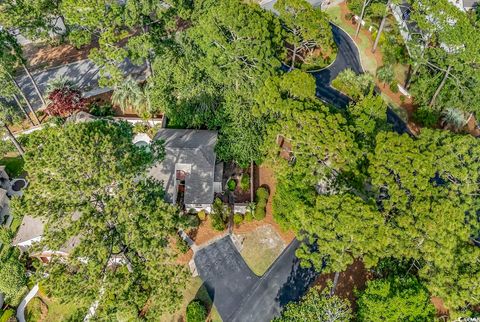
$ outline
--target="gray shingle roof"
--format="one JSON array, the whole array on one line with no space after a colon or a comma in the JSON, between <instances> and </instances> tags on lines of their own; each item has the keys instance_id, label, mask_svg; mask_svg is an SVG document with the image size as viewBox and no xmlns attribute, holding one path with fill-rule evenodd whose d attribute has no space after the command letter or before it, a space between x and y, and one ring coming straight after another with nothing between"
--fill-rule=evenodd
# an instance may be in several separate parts
<instances>
[{"instance_id":1,"label":"gray shingle roof","mask_svg":"<svg viewBox=\"0 0 480 322\"><path fill-rule=\"evenodd\" d=\"M22 220L22 222L16 235L12 243L14 246L32 239L37 238L42 236L43 232L44 225L41 219L25 215Z\"/></svg>"},{"instance_id":2,"label":"gray shingle roof","mask_svg":"<svg viewBox=\"0 0 480 322\"><path fill-rule=\"evenodd\" d=\"M177 129L161 129L154 138L156 140L163 140L165 143L165 159L161 162L155 165L150 171L151 176L163 182L167 193L166 200L173 203L176 195L176 188L175 184L176 176L176 164L187 165L191 168L185 178L185 185L184 204L212 204L214 192L213 186L215 171L215 164L216 156L214 150L215 145L217 141L217 132L213 131Z\"/></svg>"},{"instance_id":3,"label":"gray shingle roof","mask_svg":"<svg viewBox=\"0 0 480 322\"><path fill-rule=\"evenodd\" d=\"M478 6L480 2L479 0L463 0L463 7L467 9L472 8L474 8Z\"/></svg>"}]
</instances>

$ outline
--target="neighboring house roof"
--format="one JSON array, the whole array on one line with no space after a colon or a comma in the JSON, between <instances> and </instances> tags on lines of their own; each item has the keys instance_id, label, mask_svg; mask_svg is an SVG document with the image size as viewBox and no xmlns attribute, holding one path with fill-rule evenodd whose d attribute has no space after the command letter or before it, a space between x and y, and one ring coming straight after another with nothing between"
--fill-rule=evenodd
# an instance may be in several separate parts
<instances>
[{"instance_id":1,"label":"neighboring house roof","mask_svg":"<svg viewBox=\"0 0 480 322\"><path fill-rule=\"evenodd\" d=\"M4 189L0 188L0 210L2 206L7 198L7 191Z\"/></svg>"},{"instance_id":2,"label":"neighboring house roof","mask_svg":"<svg viewBox=\"0 0 480 322\"><path fill-rule=\"evenodd\" d=\"M217 132L213 131L199 130L171 129L161 129L154 138L156 140L163 140L165 143L165 159L161 162L155 165L150 171L150 175L158 180L163 181L166 192L166 200L173 203L176 202L176 174L177 170L182 170L186 172L185 181L184 204L210 204L213 202L214 190L215 166L216 155L214 149L217 139Z\"/></svg>"},{"instance_id":3,"label":"neighboring house roof","mask_svg":"<svg viewBox=\"0 0 480 322\"><path fill-rule=\"evenodd\" d=\"M32 242L39 241L43 233L44 224L41 219L25 215L22 220L22 222L12 243L13 246L29 246Z\"/></svg>"},{"instance_id":4,"label":"neighboring house roof","mask_svg":"<svg viewBox=\"0 0 480 322\"><path fill-rule=\"evenodd\" d=\"M475 8L479 5L480 1L480 0L463 0L463 8L466 9L470 9Z\"/></svg>"}]
</instances>

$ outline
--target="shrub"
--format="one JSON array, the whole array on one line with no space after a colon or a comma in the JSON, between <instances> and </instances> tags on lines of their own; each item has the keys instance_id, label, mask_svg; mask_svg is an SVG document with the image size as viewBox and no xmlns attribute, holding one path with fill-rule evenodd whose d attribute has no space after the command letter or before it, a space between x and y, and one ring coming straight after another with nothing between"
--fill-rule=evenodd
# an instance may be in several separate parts
<instances>
[{"instance_id":1,"label":"shrub","mask_svg":"<svg viewBox=\"0 0 480 322\"><path fill-rule=\"evenodd\" d=\"M195 215L187 215L187 217L186 221L187 227L191 228L195 228L199 226L200 222L199 217Z\"/></svg>"},{"instance_id":2,"label":"shrub","mask_svg":"<svg viewBox=\"0 0 480 322\"><path fill-rule=\"evenodd\" d=\"M255 209L254 216L256 220L261 220L265 218L266 214L266 203L264 200L260 200L257 204Z\"/></svg>"},{"instance_id":3,"label":"shrub","mask_svg":"<svg viewBox=\"0 0 480 322\"><path fill-rule=\"evenodd\" d=\"M269 196L269 193L267 189L263 187L261 187L257 189L256 194L257 202L261 201L262 200L267 201Z\"/></svg>"},{"instance_id":4,"label":"shrub","mask_svg":"<svg viewBox=\"0 0 480 322\"><path fill-rule=\"evenodd\" d=\"M207 215L205 210L200 210L202 211L199 211L197 215L200 220L203 221L205 220Z\"/></svg>"},{"instance_id":5,"label":"shrub","mask_svg":"<svg viewBox=\"0 0 480 322\"><path fill-rule=\"evenodd\" d=\"M252 212L248 211L245 214L244 219L246 222L250 222L253 221L254 218Z\"/></svg>"},{"instance_id":6,"label":"shrub","mask_svg":"<svg viewBox=\"0 0 480 322\"><path fill-rule=\"evenodd\" d=\"M227 186L228 190L233 191L235 190L237 184L235 180L233 179L229 179L227 183Z\"/></svg>"},{"instance_id":7,"label":"shrub","mask_svg":"<svg viewBox=\"0 0 480 322\"><path fill-rule=\"evenodd\" d=\"M240 188L245 191L248 191L250 188L250 176L247 174L243 174L243 175L240 182Z\"/></svg>"},{"instance_id":8,"label":"shrub","mask_svg":"<svg viewBox=\"0 0 480 322\"><path fill-rule=\"evenodd\" d=\"M419 108L413 113L413 117L416 122L425 127L432 127L436 125L438 121L439 117L439 114L435 111L433 110L428 107L424 106Z\"/></svg>"},{"instance_id":9,"label":"shrub","mask_svg":"<svg viewBox=\"0 0 480 322\"><path fill-rule=\"evenodd\" d=\"M86 106L86 102L82 95L80 91L74 88L68 87L63 87L65 88L56 89L49 93L48 98L49 103L45 109L46 113L51 116L56 116L67 117L71 115L75 112L85 110Z\"/></svg>"},{"instance_id":10,"label":"shrub","mask_svg":"<svg viewBox=\"0 0 480 322\"><path fill-rule=\"evenodd\" d=\"M133 128L133 132L137 134L140 133L146 133L148 132L150 128L148 124L142 122L138 122L134 124Z\"/></svg>"},{"instance_id":11,"label":"shrub","mask_svg":"<svg viewBox=\"0 0 480 322\"><path fill-rule=\"evenodd\" d=\"M0 322L5 322L9 321L10 318L14 316L14 312L15 313L13 309L8 309L4 311L2 315L1 313L0 320Z\"/></svg>"},{"instance_id":12,"label":"shrub","mask_svg":"<svg viewBox=\"0 0 480 322\"><path fill-rule=\"evenodd\" d=\"M204 305L199 300L195 300L191 302L187 305L186 312L186 321L189 322L205 322L207 315L207 311Z\"/></svg>"},{"instance_id":13,"label":"shrub","mask_svg":"<svg viewBox=\"0 0 480 322\"><path fill-rule=\"evenodd\" d=\"M234 224L236 224L237 225L242 223L244 219L242 214L238 213L234 214L233 220Z\"/></svg>"},{"instance_id":14,"label":"shrub","mask_svg":"<svg viewBox=\"0 0 480 322\"><path fill-rule=\"evenodd\" d=\"M392 80L394 81L390 82L389 86L390 90L394 93L398 93L399 92L398 83L396 80Z\"/></svg>"},{"instance_id":15,"label":"shrub","mask_svg":"<svg viewBox=\"0 0 480 322\"><path fill-rule=\"evenodd\" d=\"M217 198L216 198L213 204L212 208L212 213L210 214L211 220L211 224L213 229L219 231L223 231L225 228L225 222L227 215L224 205L221 199Z\"/></svg>"},{"instance_id":16,"label":"shrub","mask_svg":"<svg viewBox=\"0 0 480 322\"><path fill-rule=\"evenodd\" d=\"M177 240L176 244L177 248L180 252L184 254L188 252L189 248L189 246L186 241L181 238L181 237L177 235Z\"/></svg>"},{"instance_id":17,"label":"shrub","mask_svg":"<svg viewBox=\"0 0 480 322\"><path fill-rule=\"evenodd\" d=\"M89 113L95 116L102 117L106 117L115 115L115 112L112 105L108 103L105 103L101 105L96 102L93 102L89 107Z\"/></svg>"},{"instance_id":18,"label":"shrub","mask_svg":"<svg viewBox=\"0 0 480 322\"><path fill-rule=\"evenodd\" d=\"M361 99L372 91L374 84L373 77L369 74L364 73L364 74L357 75L354 71L350 69L346 69L339 74L332 82L332 86L338 90L344 93L356 101Z\"/></svg>"},{"instance_id":19,"label":"shrub","mask_svg":"<svg viewBox=\"0 0 480 322\"><path fill-rule=\"evenodd\" d=\"M211 219L211 225L213 229L219 231L223 231L225 228L225 224L223 220L219 214L213 213L210 215Z\"/></svg>"}]
</instances>

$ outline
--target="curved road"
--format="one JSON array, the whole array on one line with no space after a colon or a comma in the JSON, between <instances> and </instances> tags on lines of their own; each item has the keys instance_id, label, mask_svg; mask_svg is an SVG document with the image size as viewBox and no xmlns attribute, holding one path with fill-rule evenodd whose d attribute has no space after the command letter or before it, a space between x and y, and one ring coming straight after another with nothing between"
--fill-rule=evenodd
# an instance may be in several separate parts
<instances>
[{"instance_id":1,"label":"curved road","mask_svg":"<svg viewBox=\"0 0 480 322\"><path fill-rule=\"evenodd\" d=\"M198 272L223 320L231 322L270 321L273 317L278 316L286 303L297 300L305 293L318 274L312 269L306 269L301 267L295 253L300 244L296 239L286 248L263 276L259 277L253 274L234 245L229 235L200 250L194 256L194 261ZM333 64L323 70L312 73L316 80L316 94L318 98L330 105L340 108L346 108L350 102L349 98L331 87L331 82L342 71L349 68L359 74L363 72L359 56L358 48L348 34L338 27L332 24L333 37L338 47L337 58ZM396 132L403 133L408 132L404 122L389 108L387 112L387 118Z\"/></svg>"},{"instance_id":2,"label":"curved road","mask_svg":"<svg viewBox=\"0 0 480 322\"><path fill-rule=\"evenodd\" d=\"M358 74L364 73L359 55L358 48L352 38L338 26L331 23L334 40L338 48L338 52L335 62L328 67L318 72L311 73L316 79L316 96L321 100L330 105L340 108L346 108L351 101L348 97L331 87L331 83L338 75L342 71L349 68ZM391 125L393 130L400 134L407 133L412 134L403 120L389 107L387 109L387 120ZM381 93L380 89L376 87L375 90L377 94Z\"/></svg>"}]
</instances>

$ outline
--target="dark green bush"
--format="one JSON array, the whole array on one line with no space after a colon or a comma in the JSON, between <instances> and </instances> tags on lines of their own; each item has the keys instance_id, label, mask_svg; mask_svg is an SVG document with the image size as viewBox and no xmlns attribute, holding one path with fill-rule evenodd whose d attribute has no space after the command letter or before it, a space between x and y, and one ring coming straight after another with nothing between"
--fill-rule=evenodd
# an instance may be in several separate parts
<instances>
[{"instance_id":1,"label":"dark green bush","mask_svg":"<svg viewBox=\"0 0 480 322\"><path fill-rule=\"evenodd\" d=\"M213 229L219 231L223 231L225 228L225 224L223 220L220 215L216 213L212 213L210 216L211 218L211 224Z\"/></svg>"},{"instance_id":2,"label":"dark green bush","mask_svg":"<svg viewBox=\"0 0 480 322\"><path fill-rule=\"evenodd\" d=\"M434 127L437 123L440 117L439 113L435 111L428 107L420 107L413 113L413 117L416 122L425 127Z\"/></svg>"},{"instance_id":3,"label":"dark green bush","mask_svg":"<svg viewBox=\"0 0 480 322\"><path fill-rule=\"evenodd\" d=\"M240 188L245 191L248 191L250 188L250 176L247 174L243 174L243 175L240 182Z\"/></svg>"},{"instance_id":4,"label":"dark green bush","mask_svg":"<svg viewBox=\"0 0 480 322\"><path fill-rule=\"evenodd\" d=\"M207 315L207 310L205 306L199 300L195 300L191 302L187 305L186 312L186 321L189 322L205 322Z\"/></svg>"},{"instance_id":5,"label":"dark green bush","mask_svg":"<svg viewBox=\"0 0 480 322\"><path fill-rule=\"evenodd\" d=\"M89 107L89 113L95 116L102 117L114 116L115 112L112 105L108 103L100 104L96 102L93 102Z\"/></svg>"},{"instance_id":6,"label":"dark green bush","mask_svg":"<svg viewBox=\"0 0 480 322\"><path fill-rule=\"evenodd\" d=\"M198 216L194 214L188 214L187 217L186 224L188 228L196 228L199 226L200 222L200 220Z\"/></svg>"},{"instance_id":7,"label":"dark green bush","mask_svg":"<svg viewBox=\"0 0 480 322\"><path fill-rule=\"evenodd\" d=\"M261 220L265 218L266 214L266 201L262 200L260 200L257 204L255 208L254 216L256 220Z\"/></svg>"},{"instance_id":8,"label":"dark green bush","mask_svg":"<svg viewBox=\"0 0 480 322\"><path fill-rule=\"evenodd\" d=\"M177 236L177 241L176 245L178 250L182 253L184 254L188 252L189 248L189 247L186 241L185 241L179 236Z\"/></svg>"},{"instance_id":9,"label":"dark green bush","mask_svg":"<svg viewBox=\"0 0 480 322\"><path fill-rule=\"evenodd\" d=\"M233 191L235 190L237 184L235 180L233 179L229 179L227 183L227 186L228 190Z\"/></svg>"},{"instance_id":10,"label":"dark green bush","mask_svg":"<svg viewBox=\"0 0 480 322\"><path fill-rule=\"evenodd\" d=\"M257 202L260 202L262 200L267 201L269 196L269 193L267 189L263 187L261 187L257 189L256 194Z\"/></svg>"}]
</instances>

